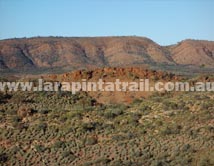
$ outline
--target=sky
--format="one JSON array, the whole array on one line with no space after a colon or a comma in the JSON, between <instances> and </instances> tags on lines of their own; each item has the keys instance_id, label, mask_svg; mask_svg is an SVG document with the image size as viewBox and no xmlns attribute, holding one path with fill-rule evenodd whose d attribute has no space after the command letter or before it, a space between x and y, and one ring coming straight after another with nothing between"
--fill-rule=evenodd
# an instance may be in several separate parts
<instances>
[{"instance_id":1,"label":"sky","mask_svg":"<svg viewBox=\"0 0 214 166\"><path fill-rule=\"evenodd\" d=\"M0 0L0 39L16 38L42 36L47 36L82 37L87 36L91 37L96 36L140 36L147 37L160 44L161 45L168 45L175 44L180 41L186 39L214 40L214 0Z\"/></svg>"}]
</instances>

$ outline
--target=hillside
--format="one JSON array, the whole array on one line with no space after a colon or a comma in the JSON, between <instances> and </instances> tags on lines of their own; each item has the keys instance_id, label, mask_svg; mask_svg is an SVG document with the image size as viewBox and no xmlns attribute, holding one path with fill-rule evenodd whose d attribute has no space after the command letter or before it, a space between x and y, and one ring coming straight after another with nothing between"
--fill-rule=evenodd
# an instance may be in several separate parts
<instances>
[{"instance_id":1,"label":"hillside","mask_svg":"<svg viewBox=\"0 0 214 166\"><path fill-rule=\"evenodd\" d=\"M185 40L175 45L164 47L166 46L161 46L147 38L141 37L96 37L92 38L86 37L82 38L72 37L74 38L51 37L39 37L35 38L31 38L0 40L0 70L3 72L7 71L26 72L42 71L43 73L50 70L54 70L56 72L61 72L85 68L94 68L106 66L144 66L169 65L173 66L192 65L198 67L212 68L214 64L214 42L210 41Z\"/></svg>"},{"instance_id":2,"label":"hillside","mask_svg":"<svg viewBox=\"0 0 214 166\"><path fill-rule=\"evenodd\" d=\"M183 41L174 46L170 47L170 49L171 55L174 61L178 64L190 64L198 66L202 66L201 65L213 67L214 57L214 42L204 41L184 40L186 41Z\"/></svg>"},{"instance_id":3,"label":"hillside","mask_svg":"<svg viewBox=\"0 0 214 166\"><path fill-rule=\"evenodd\" d=\"M38 92L17 92L13 93L0 95L0 131L0 165L9 165L20 166L24 165L43 166L53 165L68 166L171 166L186 165L197 166L214 166L214 141L213 137L214 133L213 122L214 113L213 92L199 93L194 92L182 93L175 95L170 93L162 94L156 94L146 99L139 99L128 105L119 104L115 105L98 104L92 105L95 99L83 94L72 95L69 91L62 94Z\"/></svg>"},{"instance_id":4,"label":"hillside","mask_svg":"<svg viewBox=\"0 0 214 166\"><path fill-rule=\"evenodd\" d=\"M105 82L115 82L116 79L118 79L122 82L139 82L141 78L142 79L150 79L150 84L152 85L157 81L175 81L182 80L183 78L179 76L169 73L164 73L166 72L148 70L143 68L137 67L129 67L125 68L119 67L115 68L108 67L99 69L91 70L83 70L75 71L58 75L46 75L42 77L46 80L53 81L67 82L76 81L80 81L80 83L82 79L87 79L88 82L96 82L100 79L101 79ZM128 91L111 91L107 92L97 91L89 91L86 93L100 103L109 104L121 104L121 103L125 104L133 102L133 100L140 98L146 98L152 94L152 92L145 92L147 91L138 92L132 91L134 92Z\"/></svg>"}]
</instances>

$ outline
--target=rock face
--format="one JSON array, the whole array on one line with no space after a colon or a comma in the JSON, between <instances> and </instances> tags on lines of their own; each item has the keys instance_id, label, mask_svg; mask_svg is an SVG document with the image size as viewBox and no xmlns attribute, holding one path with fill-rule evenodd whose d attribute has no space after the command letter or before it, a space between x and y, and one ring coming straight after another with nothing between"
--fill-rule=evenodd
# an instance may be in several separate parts
<instances>
[{"instance_id":1,"label":"rock face","mask_svg":"<svg viewBox=\"0 0 214 166\"><path fill-rule=\"evenodd\" d=\"M109 66L131 66L147 64L150 65L160 64L183 65L193 65L198 66L202 65L208 67L213 67L214 63L214 42L189 40L183 41L176 45L164 47L157 44L148 38L138 37L107 37L85 38L72 38L50 37L43 38L42 36L37 38L21 39L16 39L0 40L0 70L27 71L46 69L66 69L71 70L76 69Z\"/></svg>"},{"instance_id":2,"label":"rock face","mask_svg":"<svg viewBox=\"0 0 214 166\"><path fill-rule=\"evenodd\" d=\"M70 82L82 82L83 79L87 80L87 82L97 82L100 78L104 82L115 82L117 78L118 79L122 82L138 82L143 79L149 79L150 85L152 85L157 81L163 81L161 82L170 81L178 81L182 80L182 76L177 76L171 73L164 72L160 71L150 70L144 68L138 67L125 67L127 68L119 67L104 67L106 68L102 68L91 70L82 70L74 71L62 74L46 75L43 76L44 79L49 81ZM111 104L120 103L131 103L134 99L147 97L153 94L153 92L149 91L95 91L88 91L87 94L93 98L99 103Z\"/></svg>"},{"instance_id":3,"label":"rock face","mask_svg":"<svg viewBox=\"0 0 214 166\"><path fill-rule=\"evenodd\" d=\"M46 79L54 81L58 80L59 81L76 81L84 79L90 80L97 80L101 78L105 80L115 80L115 78L121 78L122 80L131 81L138 80L139 78L143 79L162 80L166 81L173 80L177 80L178 78L177 76L171 73L159 71L152 70L148 70L144 68L138 67L125 67L127 68L119 67L104 67L106 68L102 68L91 70L80 70L74 71L67 73L62 74L46 75L42 76Z\"/></svg>"}]
</instances>

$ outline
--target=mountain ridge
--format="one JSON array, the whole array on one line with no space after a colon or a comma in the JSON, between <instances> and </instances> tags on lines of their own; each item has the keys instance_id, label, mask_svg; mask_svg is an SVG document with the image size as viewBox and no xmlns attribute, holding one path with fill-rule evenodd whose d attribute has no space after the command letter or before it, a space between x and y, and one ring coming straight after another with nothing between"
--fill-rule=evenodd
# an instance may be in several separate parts
<instances>
[{"instance_id":1,"label":"mountain ridge","mask_svg":"<svg viewBox=\"0 0 214 166\"><path fill-rule=\"evenodd\" d=\"M70 70L85 68L93 68L109 66L141 66L145 65L150 66L156 66L157 64L178 66L186 65L190 65L198 67L202 67L213 68L214 64L214 41L198 40L192 40L190 39L184 40L176 44L168 46L162 46L148 38L144 37L126 36L119 37L44 37L24 38L0 40L0 72L9 71L31 71L43 69Z\"/></svg>"}]
</instances>

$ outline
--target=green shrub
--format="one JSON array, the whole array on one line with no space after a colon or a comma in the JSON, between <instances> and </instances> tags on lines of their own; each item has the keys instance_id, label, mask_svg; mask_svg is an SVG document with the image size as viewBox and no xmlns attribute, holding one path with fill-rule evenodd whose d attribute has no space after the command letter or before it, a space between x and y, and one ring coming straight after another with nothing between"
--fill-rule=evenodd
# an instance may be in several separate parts
<instances>
[{"instance_id":1,"label":"green shrub","mask_svg":"<svg viewBox=\"0 0 214 166\"><path fill-rule=\"evenodd\" d=\"M162 129L161 133L164 135L177 134L179 134L182 128L180 125L173 125L171 126L166 126Z\"/></svg>"},{"instance_id":2,"label":"green shrub","mask_svg":"<svg viewBox=\"0 0 214 166\"><path fill-rule=\"evenodd\" d=\"M124 113L123 110L122 110L118 108L114 109L112 109L106 110L103 114L103 116L107 119L112 119L118 116L123 114Z\"/></svg>"},{"instance_id":3,"label":"green shrub","mask_svg":"<svg viewBox=\"0 0 214 166\"><path fill-rule=\"evenodd\" d=\"M109 164L111 160L107 158L102 157L97 159L93 162L93 163L97 165L98 164L103 166L108 164L108 162Z\"/></svg>"},{"instance_id":4,"label":"green shrub","mask_svg":"<svg viewBox=\"0 0 214 166\"><path fill-rule=\"evenodd\" d=\"M140 111L145 112L146 111L150 111L151 109L151 107L147 105L144 105L140 107Z\"/></svg>"},{"instance_id":5,"label":"green shrub","mask_svg":"<svg viewBox=\"0 0 214 166\"><path fill-rule=\"evenodd\" d=\"M45 132L47 128L47 124L43 122L42 122L37 125L37 129L38 131L42 131Z\"/></svg>"},{"instance_id":6,"label":"green shrub","mask_svg":"<svg viewBox=\"0 0 214 166\"><path fill-rule=\"evenodd\" d=\"M1 153L0 156L0 164L3 164L7 162L8 158L7 154L5 153Z\"/></svg>"},{"instance_id":7,"label":"green shrub","mask_svg":"<svg viewBox=\"0 0 214 166\"><path fill-rule=\"evenodd\" d=\"M92 137L87 137L85 141L85 145L94 145L98 143L98 142L97 138L90 136Z\"/></svg>"},{"instance_id":8,"label":"green shrub","mask_svg":"<svg viewBox=\"0 0 214 166\"><path fill-rule=\"evenodd\" d=\"M13 116L11 120L12 120L12 123L17 123L21 121L21 118L18 116Z\"/></svg>"},{"instance_id":9,"label":"green shrub","mask_svg":"<svg viewBox=\"0 0 214 166\"><path fill-rule=\"evenodd\" d=\"M69 150L65 151L63 151L62 154L63 159L64 158L68 158L72 161L75 160L76 156Z\"/></svg>"},{"instance_id":10,"label":"green shrub","mask_svg":"<svg viewBox=\"0 0 214 166\"><path fill-rule=\"evenodd\" d=\"M40 113L45 115L49 113L51 111L49 110L41 110Z\"/></svg>"},{"instance_id":11,"label":"green shrub","mask_svg":"<svg viewBox=\"0 0 214 166\"><path fill-rule=\"evenodd\" d=\"M171 109L178 109L178 104L170 101L164 101L163 103L165 107L166 110Z\"/></svg>"},{"instance_id":12,"label":"green shrub","mask_svg":"<svg viewBox=\"0 0 214 166\"><path fill-rule=\"evenodd\" d=\"M65 142L61 141L56 141L53 146L54 149L65 148L66 146Z\"/></svg>"},{"instance_id":13,"label":"green shrub","mask_svg":"<svg viewBox=\"0 0 214 166\"><path fill-rule=\"evenodd\" d=\"M35 145L35 147L36 151L40 153L45 151L47 149L42 145Z\"/></svg>"}]
</instances>

